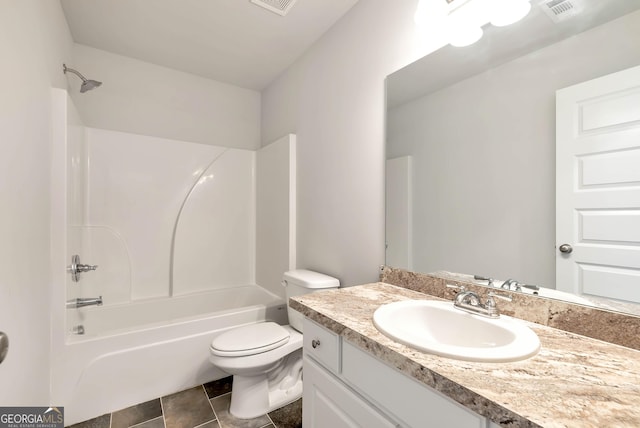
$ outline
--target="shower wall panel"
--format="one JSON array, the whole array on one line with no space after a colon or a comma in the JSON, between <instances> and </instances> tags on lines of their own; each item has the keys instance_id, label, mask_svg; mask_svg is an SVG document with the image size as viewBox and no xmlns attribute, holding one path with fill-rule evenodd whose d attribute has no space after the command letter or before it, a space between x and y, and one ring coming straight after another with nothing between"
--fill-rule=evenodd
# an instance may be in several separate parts
<instances>
[{"instance_id":1,"label":"shower wall panel","mask_svg":"<svg viewBox=\"0 0 640 428\"><path fill-rule=\"evenodd\" d=\"M255 259L255 200L254 189L255 151L232 149L227 151L211 164L201 177L186 200L176 229L173 265L173 295L180 295L217 288L251 284L255 283L254 275Z\"/></svg>"},{"instance_id":2,"label":"shower wall panel","mask_svg":"<svg viewBox=\"0 0 640 428\"><path fill-rule=\"evenodd\" d=\"M280 297L285 298L285 289L281 285L283 273L296 268L296 171L295 167L296 155L296 135L290 134L261 148L256 154L256 270L256 280L258 284Z\"/></svg>"},{"instance_id":3,"label":"shower wall panel","mask_svg":"<svg viewBox=\"0 0 640 428\"><path fill-rule=\"evenodd\" d=\"M83 237L82 226L85 221L87 167L86 156L87 150L86 129L74 104L66 93L56 93L57 96L66 98L66 103L56 104L59 108L66 107L66 143L65 152L66 186L66 220L67 224L66 233L67 244L64 258L66 265L70 265L73 254L82 254ZM83 290L78 283L73 282L70 275L65 275L66 295L68 299L82 297ZM79 321L78 315L75 311L67 314L69 325L76 325Z\"/></svg>"},{"instance_id":4,"label":"shower wall panel","mask_svg":"<svg viewBox=\"0 0 640 428\"><path fill-rule=\"evenodd\" d=\"M244 256L253 255L252 244L247 238L254 226L252 199L253 195L252 163L246 168L235 171L236 165L231 163L226 174L219 161L233 157L230 152L251 153L240 150L97 129L87 128L87 153L86 210L83 228L83 262L100 265L97 271L82 275L82 296L102 295L106 305L151 298L172 296L171 277L171 258L174 230L181 233L198 235L211 230L217 231L211 238L212 247L204 243L192 246L182 246L173 256L198 262L193 273L200 278L195 288L190 284L182 288L183 292L220 287L219 272L202 271L210 266L220 247L231 248L241 241L245 247L239 252ZM213 195L217 207L233 214L224 216L205 211L196 215L201 221L178 221L181 211L192 211L190 198L206 199L210 193L234 195L231 199ZM253 258L244 264L233 267L245 269L241 274L245 280L253 278ZM210 174L215 186L200 186ZM231 230L243 230L235 236L218 234ZM237 192L245 192L241 197Z\"/></svg>"}]
</instances>

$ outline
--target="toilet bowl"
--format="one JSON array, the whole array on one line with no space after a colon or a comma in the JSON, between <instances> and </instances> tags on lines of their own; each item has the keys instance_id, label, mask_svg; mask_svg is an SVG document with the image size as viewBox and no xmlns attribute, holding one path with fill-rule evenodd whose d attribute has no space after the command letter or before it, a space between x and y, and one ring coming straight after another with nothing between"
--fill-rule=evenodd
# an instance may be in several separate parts
<instances>
[{"instance_id":1,"label":"toilet bowl","mask_svg":"<svg viewBox=\"0 0 640 428\"><path fill-rule=\"evenodd\" d=\"M242 326L231 329L216 337L211 343L209 361L222 370L233 375L233 384L230 409L232 415L241 419L249 419L257 417L295 401L302 396L302 315L288 307L288 312L290 325L281 326L273 322L264 322ZM284 273L283 284L286 289L287 303L289 297L305 294L324 289L339 287L339 280L316 272L304 270L296 270Z\"/></svg>"}]
</instances>

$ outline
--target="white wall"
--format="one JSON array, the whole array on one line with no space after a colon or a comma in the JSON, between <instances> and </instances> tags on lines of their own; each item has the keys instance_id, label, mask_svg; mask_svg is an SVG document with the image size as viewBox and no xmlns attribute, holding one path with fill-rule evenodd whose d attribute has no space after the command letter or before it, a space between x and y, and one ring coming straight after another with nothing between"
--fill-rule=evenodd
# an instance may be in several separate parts
<instances>
[{"instance_id":1,"label":"white wall","mask_svg":"<svg viewBox=\"0 0 640 428\"><path fill-rule=\"evenodd\" d=\"M575 36L398 107L389 112L388 125L389 158L411 155L414 161L413 257L415 270L422 272L445 270L505 279L512 277L527 283L554 286L555 279L555 90L640 64L640 11L624 17Z\"/></svg>"},{"instance_id":2,"label":"white wall","mask_svg":"<svg viewBox=\"0 0 640 428\"><path fill-rule=\"evenodd\" d=\"M67 66L76 69L88 78L104 82L102 86L83 94L79 93L80 79L72 75L67 76L71 95L86 125L91 127L227 147L257 149L260 144L260 96L258 92L223 83L100 50L79 44L73 44L73 61L68 61Z\"/></svg>"},{"instance_id":3,"label":"white wall","mask_svg":"<svg viewBox=\"0 0 640 428\"><path fill-rule=\"evenodd\" d=\"M7 358L0 366L0 377L3 387L0 391L0 405L34 405L43 406L49 404L49 354L50 262L49 237L50 233L49 182L50 177L51 87L64 87L66 83L61 70L62 62L70 57L71 39L59 2L35 0L0 0L0 48L3 64L0 70L0 201L0 292L0 330L8 333L11 343Z\"/></svg>"},{"instance_id":4,"label":"white wall","mask_svg":"<svg viewBox=\"0 0 640 428\"><path fill-rule=\"evenodd\" d=\"M338 277L343 285L352 285L377 280L377 266L384 263L384 161L385 157L384 132L385 109L384 80L387 75L421 56L415 44L413 16L418 0L360 0L346 15L280 77L263 92L262 109L262 143L266 144L287 133L297 133L297 247L298 267L313 269Z\"/></svg>"}]
</instances>

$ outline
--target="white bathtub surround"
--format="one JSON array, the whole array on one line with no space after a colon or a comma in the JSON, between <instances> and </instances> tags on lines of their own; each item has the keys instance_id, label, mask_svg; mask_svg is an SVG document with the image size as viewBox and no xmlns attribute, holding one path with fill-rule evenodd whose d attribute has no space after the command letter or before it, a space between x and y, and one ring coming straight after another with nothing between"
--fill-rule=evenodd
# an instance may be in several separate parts
<instances>
[{"instance_id":1,"label":"white bathtub surround","mask_svg":"<svg viewBox=\"0 0 640 428\"><path fill-rule=\"evenodd\" d=\"M70 424L223 377L227 374L208 363L207 347L216 336L229 328L266 321L287 324L282 288L278 282L267 280L266 288L255 284L256 243L256 152L123 133L84 127L65 90L53 90L52 201L52 355L51 402L65 406L65 422ZM264 171L286 167L283 195L290 197L295 175L290 174L295 137L291 135L272 148L287 156L267 156L261 162ZM260 252L278 248L262 260L270 260L283 271L289 268L296 245L290 241L280 247L266 234ZM276 220L287 229L294 205L287 199L277 207L269 207L268 198L264 199L263 224ZM96 271L83 273L79 282L72 282L66 269L72 254L80 254L83 263L99 265ZM67 298L103 296L104 306L65 310ZM264 191L275 195L284 182L265 179ZM70 331L81 324L86 334L74 335Z\"/></svg>"},{"instance_id":2,"label":"white bathtub surround","mask_svg":"<svg viewBox=\"0 0 640 428\"><path fill-rule=\"evenodd\" d=\"M85 328L86 334L68 336L68 343L76 343L96 338L113 336L130 332L138 329L145 330L163 326L169 323L184 323L208 317L214 314L218 315L232 313L245 307L257 307L264 311L266 319L286 319L275 311L286 311L285 302L280 297L270 293L262 287L254 285L245 285L179 296L146 300L116 305L106 305L102 307L87 307L80 311L79 319ZM264 318L260 316L256 321Z\"/></svg>"},{"instance_id":3,"label":"white bathtub surround","mask_svg":"<svg viewBox=\"0 0 640 428\"><path fill-rule=\"evenodd\" d=\"M255 152L87 128L88 166L86 217L82 257L86 262L100 264L99 270L84 276L81 289L84 297L102 294L106 305L131 301L254 283L254 191L253 174ZM173 284L170 275L172 251L174 259Z\"/></svg>"},{"instance_id":4,"label":"white bathtub surround","mask_svg":"<svg viewBox=\"0 0 640 428\"><path fill-rule=\"evenodd\" d=\"M84 214L73 225L81 228L82 246L74 254L81 253L83 261L101 265L97 271L84 275L79 298L102 294L106 305L256 283L256 256L259 260L260 277L258 282L275 294L285 295L279 284L282 273L295 267L295 136L289 135L256 152L87 128L85 132L87 158L73 163L73 177L88 177L85 185L72 184L85 192L85 199L79 198L76 203L87 207L69 207ZM256 220L261 234L256 241ZM256 253L256 242L261 246Z\"/></svg>"},{"instance_id":5,"label":"white bathtub surround","mask_svg":"<svg viewBox=\"0 0 640 428\"><path fill-rule=\"evenodd\" d=\"M58 263L69 263L73 254L81 254L85 237L81 225L85 223L86 210L85 205L87 186L87 139L86 130L78 112L67 93L57 89L54 93L56 106L53 108L62 116L53 118L56 126L53 130L62 133L53 140L62 140L66 137L67 144L53 147L55 156L53 160L54 168L59 166L69 179L59 184L66 190L52 188L52 193L57 194L66 191L66 202L65 206L68 228L56 229L54 233L66 233L67 245L66 252L60 255ZM78 296L78 286L65 277L66 291L66 296ZM67 314L68 325L79 325L79 311L73 311ZM64 124L65 114L67 125L56 129L58 125ZM65 196L59 196L60 202L64 203ZM124 260L122 266L128 266L128 260Z\"/></svg>"},{"instance_id":6,"label":"white bathtub surround","mask_svg":"<svg viewBox=\"0 0 640 428\"><path fill-rule=\"evenodd\" d=\"M201 291L255 283L255 152L235 149L228 149L211 162L197 178L197 182L184 199L184 204L179 212L175 227L172 257L168 264L172 269L170 282L169 295L177 296Z\"/></svg>"},{"instance_id":7,"label":"white bathtub surround","mask_svg":"<svg viewBox=\"0 0 640 428\"><path fill-rule=\"evenodd\" d=\"M256 184L256 282L274 293L284 297L284 290L280 285L283 272L296 269L296 136L291 133L257 150Z\"/></svg>"}]
</instances>

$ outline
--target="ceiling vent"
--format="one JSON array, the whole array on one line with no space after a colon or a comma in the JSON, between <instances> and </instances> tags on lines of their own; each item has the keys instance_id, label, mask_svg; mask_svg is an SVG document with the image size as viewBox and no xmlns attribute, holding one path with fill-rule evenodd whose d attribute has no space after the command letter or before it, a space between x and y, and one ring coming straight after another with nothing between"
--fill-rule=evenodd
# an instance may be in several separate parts
<instances>
[{"instance_id":1,"label":"ceiling vent","mask_svg":"<svg viewBox=\"0 0 640 428\"><path fill-rule=\"evenodd\" d=\"M545 0L539 5L542 9L555 23L559 23L578 15L583 11L583 0Z\"/></svg>"},{"instance_id":2,"label":"ceiling vent","mask_svg":"<svg viewBox=\"0 0 640 428\"><path fill-rule=\"evenodd\" d=\"M279 15L284 16L287 14L296 2L298 0L251 0L251 3L255 4Z\"/></svg>"}]
</instances>

